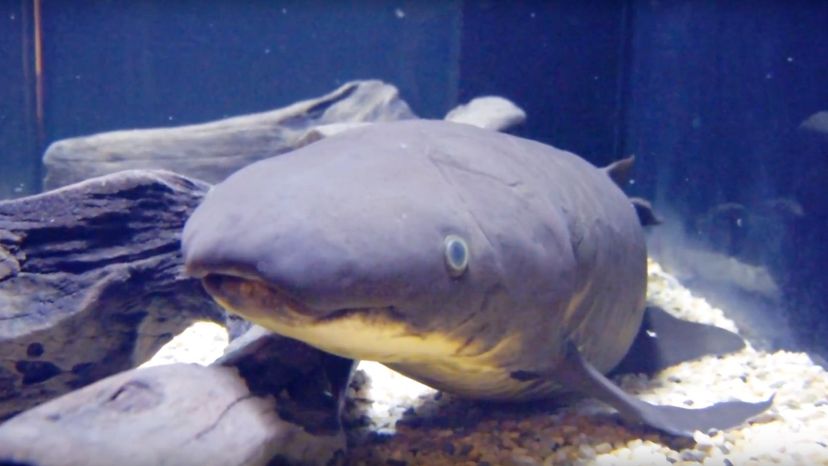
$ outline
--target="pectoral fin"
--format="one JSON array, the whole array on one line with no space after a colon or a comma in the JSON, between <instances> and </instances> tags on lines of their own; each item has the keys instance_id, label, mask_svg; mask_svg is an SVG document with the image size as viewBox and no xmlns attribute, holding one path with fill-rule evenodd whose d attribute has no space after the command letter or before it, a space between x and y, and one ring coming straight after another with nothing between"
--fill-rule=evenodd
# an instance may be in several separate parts
<instances>
[{"instance_id":1,"label":"pectoral fin","mask_svg":"<svg viewBox=\"0 0 828 466\"><path fill-rule=\"evenodd\" d=\"M696 429L703 432L713 429L727 429L741 424L748 419L766 410L772 403L773 397L761 402L754 403L739 401L721 402L705 408L691 409L665 405L654 405L638 399L624 392L585 360L574 344L569 342L565 358L552 374L543 374L521 371L516 372L511 375L520 380L527 380L538 377L548 377L578 393L595 398L615 408L625 420L642 424L674 436L691 437Z\"/></svg>"},{"instance_id":2,"label":"pectoral fin","mask_svg":"<svg viewBox=\"0 0 828 466\"><path fill-rule=\"evenodd\" d=\"M645 227L650 226L659 225L664 222L655 212L650 202L642 198L635 197L631 197L630 201L635 209L641 225Z\"/></svg>"},{"instance_id":3,"label":"pectoral fin","mask_svg":"<svg viewBox=\"0 0 828 466\"><path fill-rule=\"evenodd\" d=\"M635 373L654 374L661 370L679 363L692 360L707 355L721 355L739 351L745 347L745 341L738 335L719 327L682 320L657 307L648 306L645 311L641 327L636 338L624 359L613 370L611 374Z\"/></svg>"}]
</instances>

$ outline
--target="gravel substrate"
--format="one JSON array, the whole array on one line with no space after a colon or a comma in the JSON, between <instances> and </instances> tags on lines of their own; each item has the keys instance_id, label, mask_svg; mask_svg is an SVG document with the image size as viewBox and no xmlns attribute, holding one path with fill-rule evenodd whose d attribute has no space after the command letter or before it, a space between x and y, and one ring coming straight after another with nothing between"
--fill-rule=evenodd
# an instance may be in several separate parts
<instances>
[{"instance_id":1,"label":"gravel substrate","mask_svg":"<svg viewBox=\"0 0 828 466\"><path fill-rule=\"evenodd\" d=\"M775 394L774 407L743 426L723 432L696 433L694 441L666 437L644 428L624 425L611 409L593 400L572 398L540 403L508 404L487 404L457 399L424 386L375 363L362 362L352 385L345 421L351 446L349 465L505 465L522 466L545 465L759 465L828 464L828 374L805 354L782 351L769 353L748 349L723 357L707 357L672 367L651 378L627 374L617 380L625 390L653 403L702 406L729 399L757 401ZM735 331L735 325L719 310L693 295L653 262L649 264L648 300L684 319L713 324ZM218 325L203 324L173 341L151 363L182 361L209 364L226 345L226 333Z\"/></svg>"}]
</instances>

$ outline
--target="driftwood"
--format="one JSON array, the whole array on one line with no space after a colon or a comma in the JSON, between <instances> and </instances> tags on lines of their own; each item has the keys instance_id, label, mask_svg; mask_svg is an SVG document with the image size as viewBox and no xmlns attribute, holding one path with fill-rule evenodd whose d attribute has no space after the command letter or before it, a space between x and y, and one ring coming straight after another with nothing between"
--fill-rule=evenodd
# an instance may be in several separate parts
<instances>
[{"instance_id":1,"label":"driftwood","mask_svg":"<svg viewBox=\"0 0 828 466\"><path fill-rule=\"evenodd\" d=\"M523 123L526 118L525 112L515 104L507 99L496 96L477 97L466 104L460 105L452 110L445 116L445 120L460 123L468 124L496 131L504 131Z\"/></svg>"},{"instance_id":2,"label":"driftwood","mask_svg":"<svg viewBox=\"0 0 828 466\"><path fill-rule=\"evenodd\" d=\"M198 281L183 277L179 241L182 226L209 186L165 171L131 171L94 179L48 193L0 203L0 387L0 420L34 405L117 372L129 369L150 358L161 346L196 320L224 321L224 313L203 290Z\"/></svg>"},{"instance_id":3,"label":"driftwood","mask_svg":"<svg viewBox=\"0 0 828 466\"><path fill-rule=\"evenodd\" d=\"M505 131L523 123L526 117L525 112L514 103L504 98L495 96L488 96L476 98L465 104L460 105L450 111L444 119L451 122L467 124L495 131ZM297 148L342 132L370 124L369 122L345 122L317 126L306 131L303 136L298 139L295 144Z\"/></svg>"},{"instance_id":4,"label":"driftwood","mask_svg":"<svg viewBox=\"0 0 828 466\"><path fill-rule=\"evenodd\" d=\"M212 183L220 181L236 170L257 160L287 152L301 146L307 132L317 127L330 124L387 121L416 118L407 105L399 96L396 87L377 81L355 81L319 98L299 102L278 110L229 118L208 123L176 127L117 131L57 141L48 148L44 156L45 174L44 189L52 189L89 178L129 169L165 169Z\"/></svg>"},{"instance_id":5,"label":"driftwood","mask_svg":"<svg viewBox=\"0 0 828 466\"><path fill-rule=\"evenodd\" d=\"M801 122L801 123L798 129L801 133L810 134L816 137L821 137L823 140L828 141L828 111L821 111L813 114Z\"/></svg>"},{"instance_id":6,"label":"driftwood","mask_svg":"<svg viewBox=\"0 0 828 466\"><path fill-rule=\"evenodd\" d=\"M191 364L177 364L132 370L108 378L23 413L0 426L0 464L36 464L40 466L86 465L216 465L325 464L345 450L345 438L339 419L343 395L353 362L322 353L296 341L268 334L254 327L237 348L209 368Z\"/></svg>"}]
</instances>

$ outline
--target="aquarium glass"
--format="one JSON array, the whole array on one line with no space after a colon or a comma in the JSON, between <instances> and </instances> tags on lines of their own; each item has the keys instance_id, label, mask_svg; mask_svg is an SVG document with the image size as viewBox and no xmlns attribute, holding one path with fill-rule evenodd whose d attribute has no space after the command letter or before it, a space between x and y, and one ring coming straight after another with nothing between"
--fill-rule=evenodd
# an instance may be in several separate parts
<instances>
[{"instance_id":1,"label":"aquarium glass","mask_svg":"<svg viewBox=\"0 0 828 466\"><path fill-rule=\"evenodd\" d=\"M145 0L0 0L0 199L11 200L43 192L47 170L42 156L56 141L118 130L178 127L271 110L323 95L351 81L374 79L393 85L418 118L440 119L457 106L480 96L503 96L525 111L526 120L506 131L572 152L600 167L634 154L634 171L623 187L627 194L650 204L660 224L646 227L648 253L669 277L726 314L756 349L806 352L814 363L825 366L828 355L828 73L828 1L772 1L608 0L604 1L384 0L305 1ZM474 264L464 264L457 276L474 272Z\"/></svg>"}]
</instances>

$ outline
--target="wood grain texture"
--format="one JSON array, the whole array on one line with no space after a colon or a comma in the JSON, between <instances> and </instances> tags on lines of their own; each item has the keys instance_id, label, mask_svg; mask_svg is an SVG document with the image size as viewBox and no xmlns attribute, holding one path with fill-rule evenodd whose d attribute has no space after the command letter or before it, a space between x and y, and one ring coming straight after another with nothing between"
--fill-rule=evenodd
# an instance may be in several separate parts
<instances>
[{"instance_id":1,"label":"wood grain texture","mask_svg":"<svg viewBox=\"0 0 828 466\"><path fill-rule=\"evenodd\" d=\"M204 183L164 171L129 171L89 180L56 191L0 203L0 355L0 420L36 404L144 362L176 334L196 320L224 321L224 313L205 293L198 281L183 276L179 241L182 225L210 186Z\"/></svg>"},{"instance_id":2,"label":"wood grain texture","mask_svg":"<svg viewBox=\"0 0 828 466\"><path fill-rule=\"evenodd\" d=\"M325 464L345 450L345 438L339 419L343 392L330 387L344 387L350 375L351 362L325 354L296 341L270 334L254 327L225 358L209 367L192 364L175 364L135 369L112 376L34 408L0 425L0 464L36 464L42 466L88 465L208 465Z\"/></svg>"}]
</instances>

